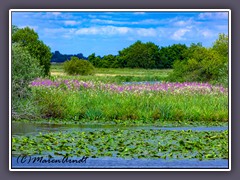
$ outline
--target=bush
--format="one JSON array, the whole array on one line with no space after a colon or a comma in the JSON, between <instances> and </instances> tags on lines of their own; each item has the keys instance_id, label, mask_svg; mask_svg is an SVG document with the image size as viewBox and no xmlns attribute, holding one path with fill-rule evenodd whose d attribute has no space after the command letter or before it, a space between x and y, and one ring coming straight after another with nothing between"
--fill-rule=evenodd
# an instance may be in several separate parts
<instances>
[{"instance_id":1,"label":"bush","mask_svg":"<svg viewBox=\"0 0 240 180\"><path fill-rule=\"evenodd\" d=\"M65 61L63 66L64 68L64 72L65 72L70 75L89 75L94 73L94 67L91 63L86 60L80 60L80 59L76 57L72 57L71 60Z\"/></svg>"},{"instance_id":2,"label":"bush","mask_svg":"<svg viewBox=\"0 0 240 180\"><path fill-rule=\"evenodd\" d=\"M26 49L22 47L17 44L13 44L12 49L12 98L14 99L23 98L27 97L27 96L29 92L29 83L34 79L43 75L43 69L40 65L38 60L32 57Z\"/></svg>"},{"instance_id":3,"label":"bush","mask_svg":"<svg viewBox=\"0 0 240 180\"><path fill-rule=\"evenodd\" d=\"M30 100L29 100L31 92L29 86L30 81L31 81L37 77L39 77L43 75L44 74L43 69L40 65L38 60L32 57L26 49L22 47L15 43L12 46L12 89L11 87L12 93L12 114L13 118L25 117L29 115L33 116L32 115L35 111L33 106L32 105Z\"/></svg>"}]
</instances>

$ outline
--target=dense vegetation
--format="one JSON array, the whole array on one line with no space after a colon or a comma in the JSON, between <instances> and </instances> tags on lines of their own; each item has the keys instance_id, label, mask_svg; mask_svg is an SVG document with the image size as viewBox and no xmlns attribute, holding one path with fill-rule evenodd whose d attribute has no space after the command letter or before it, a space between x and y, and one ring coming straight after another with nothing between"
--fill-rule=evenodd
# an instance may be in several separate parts
<instances>
[{"instance_id":1,"label":"dense vegetation","mask_svg":"<svg viewBox=\"0 0 240 180\"><path fill-rule=\"evenodd\" d=\"M12 30L12 112L14 118L21 118L26 117L27 111L31 112L32 108L31 107L31 101L28 99L31 98L31 88L29 87L29 83L38 77L43 77L49 74L50 70L50 60L51 56L49 47L44 44L43 42L38 39L37 33L33 30L27 27L22 29L20 29L13 25Z\"/></svg>"},{"instance_id":2,"label":"dense vegetation","mask_svg":"<svg viewBox=\"0 0 240 180\"><path fill-rule=\"evenodd\" d=\"M18 43L14 43L12 47L12 98L15 103L19 98L26 98L29 94L29 82L42 75L43 74L43 70L40 65L38 60L32 57L31 57L30 53L26 50L26 48L21 47Z\"/></svg>"},{"instance_id":3,"label":"dense vegetation","mask_svg":"<svg viewBox=\"0 0 240 180\"><path fill-rule=\"evenodd\" d=\"M95 53L92 54L88 56L88 60L96 67L101 68L135 68L156 69L165 69L172 68L173 62L176 60L182 60L184 59L184 55L188 49L186 45L178 44L174 44L170 46L166 47L159 47L153 43L151 42L144 43L140 41L138 41L128 47L123 49L124 50L119 51L118 55L113 55L109 54L102 57L100 56L96 56Z\"/></svg>"},{"instance_id":4,"label":"dense vegetation","mask_svg":"<svg viewBox=\"0 0 240 180\"><path fill-rule=\"evenodd\" d=\"M28 27L22 28L24 29L19 29L15 26L13 26L12 29L12 44L17 43L22 47L26 48L32 57L37 59L44 70L44 75L49 75L50 71L50 60L52 55L49 47L42 42L44 41L39 40L38 34L32 29L31 29Z\"/></svg>"},{"instance_id":5,"label":"dense vegetation","mask_svg":"<svg viewBox=\"0 0 240 180\"><path fill-rule=\"evenodd\" d=\"M70 156L78 157L85 156L94 158L103 157L118 157L132 159L130 158L167 159L197 159L201 160L216 159L228 159L228 148L227 143L228 131L218 132L200 132L188 130L189 131L173 131L151 130L112 130L108 130L71 132L65 133L65 132L41 134L32 137L22 136L13 137L13 144L12 149L14 155L24 154L31 155L44 155L49 157L60 156Z\"/></svg>"},{"instance_id":6,"label":"dense vegetation","mask_svg":"<svg viewBox=\"0 0 240 180\"><path fill-rule=\"evenodd\" d=\"M80 59L76 57L73 57L69 60L64 62L63 67L65 72L70 75L88 75L93 74L94 68L94 66L88 61L84 60L80 60Z\"/></svg>"},{"instance_id":7,"label":"dense vegetation","mask_svg":"<svg viewBox=\"0 0 240 180\"><path fill-rule=\"evenodd\" d=\"M223 85L228 86L228 38L225 34L220 34L218 39L214 43L213 47L209 48L205 48L200 44L192 44L188 49L187 53L184 54L185 59L179 60L174 61L173 68L174 70L172 74L169 79L173 81L183 82L188 81L209 82L214 81Z\"/></svg>"}]
</instances>

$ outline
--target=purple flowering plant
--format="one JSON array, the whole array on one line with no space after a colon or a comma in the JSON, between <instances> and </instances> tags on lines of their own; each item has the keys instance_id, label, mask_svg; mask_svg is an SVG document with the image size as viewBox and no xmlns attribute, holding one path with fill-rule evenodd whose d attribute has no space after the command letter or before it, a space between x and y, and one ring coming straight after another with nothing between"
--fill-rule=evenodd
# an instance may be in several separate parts
<instances>
[{"instance_id":1,"label":"purple flowering plant","mask_svg":"<svg viewBox=\"0 0 240 180\"><path fill-rule=\"evenodd\" d=\"M41 79L39 78L31 82L31 86L33 87L54 88L59 88L67 90L79 90L83 89L102 90L120 93L129 92L141 93L144 92L168 92L174 94L184 93L191 94L228 94L228 88L225 88L221 86L215 86L208 83L190 82L179 83L177 82L171 83L173 82L161 82L149 83L149 82L138 84L121 84L107 83L105 84L100 82L84 81L60 79L55 81L53 81L49 79Z\"/></svg>"}]
</instances>

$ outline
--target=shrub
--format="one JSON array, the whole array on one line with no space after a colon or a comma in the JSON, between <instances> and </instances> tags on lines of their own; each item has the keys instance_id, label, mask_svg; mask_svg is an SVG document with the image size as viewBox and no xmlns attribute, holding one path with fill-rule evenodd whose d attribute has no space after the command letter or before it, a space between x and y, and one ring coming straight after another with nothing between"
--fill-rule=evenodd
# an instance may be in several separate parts
<instances>
[{"instance_id":1,"label":"shrub","mask_svg":"<svg viewBox=\"0 0 240 180\"><path fill-rule=\"evenodd\" d=\"M43 75L43 70L39 63L39 61L31 56L27 50L17 44L13 44L12 47L12 97L14 100L20 98L26 98L29 92L29 82L36 78L37 77L39 77Z\"/></svg>"},{"instance_id":2,"label":"shrub","mask_svg":"<svg viewBox=\"0 0 240 180\"><path fill-rule=\"evenodd\" d=\"M76 57L73 57L69 60L64 62L64 72L65 72L70 75L89 75L94 73L94 67L91 63L86 60L82 60Z\"/></svg>"},{"instance_id":3,"label":"shrub","mask_svg":"<svg viewBox=\"0 0 240 180\"><path fill-rule=\"evenodd\" d=\"M22 47L15 43L12 46L12 84L11 88L12 92L12 117L16 119L17 118L31 116L32 118L34 113L35 115L36 110L29 99L31 96L30 97L31 92L29 86L30 81L31 81L37 77L39 77L43 75L44 74L43 69L40 65L38 60L32 57L26 49Z\"/></svg>"}]
</instances>

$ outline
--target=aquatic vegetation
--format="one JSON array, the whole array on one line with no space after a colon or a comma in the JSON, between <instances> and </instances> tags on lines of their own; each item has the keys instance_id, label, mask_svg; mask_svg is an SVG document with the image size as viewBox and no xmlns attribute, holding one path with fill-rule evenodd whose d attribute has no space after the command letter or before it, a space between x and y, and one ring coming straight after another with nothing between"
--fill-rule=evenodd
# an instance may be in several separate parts
<instances>
[{"instance_id":1,"label":"aquatic vegetation","mask_svg":"<svg viewBox=\"0 0 240 180\"><path fill-rule=\"evenodd\" d=\"M40 134L36 136L12 136L12 151L13 155L35 155L58 156L86 156L95 158L102 157L140 158L145 158L152 159L156 158L167 159L197 159L201 160L208 159L228 159L228 131L212 132L202 132L187 130L178 131L174 130L175 131L152 130L124 130L119 129L115 130L104 130L80 132L76 131L69 133L64 133L64 132Z\"/></svg>"}]
</instances>

